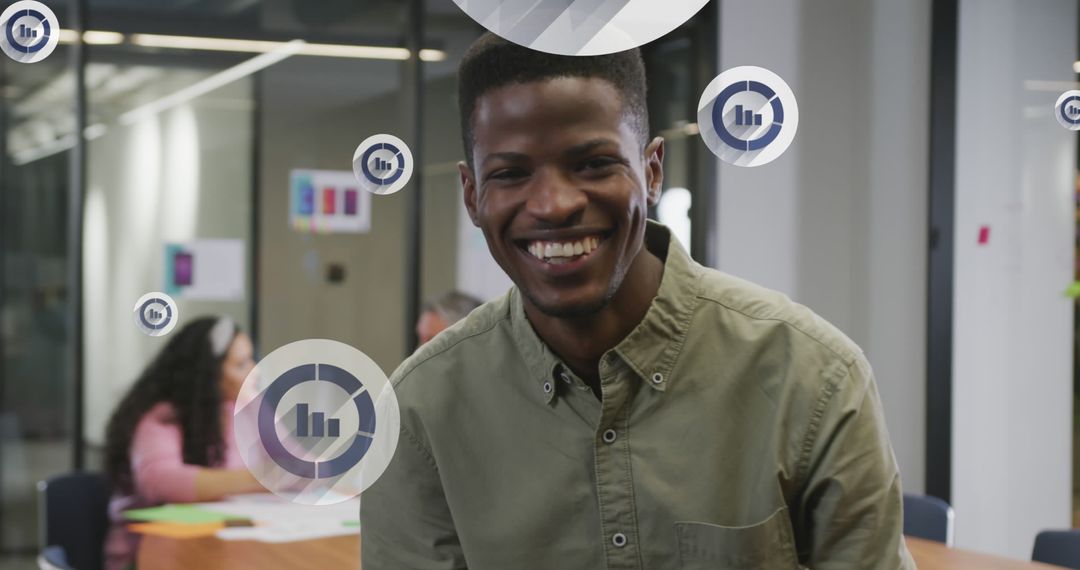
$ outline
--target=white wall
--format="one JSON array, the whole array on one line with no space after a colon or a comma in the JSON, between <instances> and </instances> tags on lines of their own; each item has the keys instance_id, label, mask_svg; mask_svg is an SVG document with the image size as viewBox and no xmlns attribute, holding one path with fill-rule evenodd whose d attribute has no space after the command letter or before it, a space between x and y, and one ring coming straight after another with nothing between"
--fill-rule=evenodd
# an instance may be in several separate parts
<instances>
[{"instance_id":1,"label":"white wall","mask_svg":"<svg viewBox=\"0 0 1080 570\"><path fill-rule=\"evenodd\" d=\"M250 233L251 141L250 84L242 80L197 100L127 126L111 124L108 133L88 145L87 193L83 240L84 262L85 407L84 426L87 442L102 444L105 425L116 404L149 360L168 341L168 337L149 338L137 330L133 320L132 306L143 293L162 290L164 277L164 243L199 238L226 238L247 239ZM204 314L229 314L243 327L248 326L247 308L244 302L200 302L177 299L180 320Z\"/></svg>"},{"instance_id":2,"label":"white wall","mask_svg":"<svg viewBox=\"0 0 1080 570\"><path fill-rule=\"evenodd\" d=\"M833 0L809 3L797 0L727 1L721 3L720 70L744 64L765 67L782 76L794 90L800 109L799 133L785 155L765 166L751 169L719 165L719 268L783 292L829 319L862 346L874 367L905 489L920 493L924 487L925 327L927 170L930 0Z\"/></svg>"},{"instance_id":3,"label":"white wall","mask_svg":"<svg viewBox=\"0 0 1080 570\"><path fill-rule=\"evenodd\" d=\"M1035 534L1044 527L1071 527L1072 305L1061 293L1072 278L1074 214L1075 135L1059 127L1052 115L1053 102L1075 77L1071 68L1077 54L1077 3L1073 0L963 0L960 7L957 114L955 311L954 315L953 502L957 512L956 545L1021 558L1029 558ZM990 242L980 247L976 239L981 225L990 226ZM1052 82L1048 88L1035 88L1031 81Z\"/></svg>"}]
</instances>

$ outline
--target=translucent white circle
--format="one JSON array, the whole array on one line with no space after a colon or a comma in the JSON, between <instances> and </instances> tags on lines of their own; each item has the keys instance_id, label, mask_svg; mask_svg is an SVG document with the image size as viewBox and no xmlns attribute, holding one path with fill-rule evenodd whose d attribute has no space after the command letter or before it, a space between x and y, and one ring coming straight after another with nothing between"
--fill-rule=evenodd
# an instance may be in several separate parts
<instances>
[{"instance_id":1,"label":"translucent white circle","mask_svg":"<svg viewBox=\"0 0 1080 570\"><path fill-rule=\"evenodd\" d=\"M378 195L392 194L402 189L410 181L414 168L413 157L409 148L400 138L387 134L377 134L367 138L354 150L353 161L353 172L361 187L371 193Z\"/></svg>"},{"instance_id":2,"label":"translucent white circle","mask_svg":"<svg viewBox=\"0 0 1080 570\"><path fill-rule=\"evenodd\" d=\"M603 55L635 48L652 41L670 32L690 19L707 4L709 0L668 0L661 2L654 0L564 0L539 2L535 0L453 0L464 12L488 30L514 43L551 54L578 56Z\"/></svg>"},{"instance_id":3,"label":"translucent white circle","mask_svg":"<svg viewBox=\"0 0 1080 570\"><path fill-rule=\"evenodd\" d=\"M789 85L780 77L769 70L754 66L741 66L725 70L707 86L700 99L698 109L698 124L701 137L712 152L729 164L747 167L761 166L774 160L784 153L793 141L798 128L799 114L797 101Z\"/></svg>"},{"instance_id":4,"label":"translucent white circle","mask_svg":"<svg viewBox=\"0 0 1080 570\"><path fill-rule=\"evenodd\" d=\"M167 294L160 292L152 292L142 295L136 302L133 309L135 323L138 329L145 334L153 337L164 336L174 329L179 319L178 309L174 300Z\"/></svg>"},{"instance_id":5,"label":"translucent white circle","mask_svg":"<svg viewBox=\"0 0 1080 570\"><path fill-rule=\"evenodd\" d=\"M59 41L60 29L57 17L47 6L34 0L20 0L7 7L0 15L0 49L10 58L21 63L33 63L43 60L53 52Z\"/></svg>"},{"instance_id":6,"label":"translucent white circle","mask_svg":"<svg viewBox=\"0 0 1080 570\"><path fill-rule=\"evenodd\" d=\"M1054 107L1054 115L1059 124L1066 129L1074 131L1080 130L1080 90L1070 90L1063 93L1057 100Z\"/></svg>"},{"instance_id":7,"label":"translucent white circle","mask_svg":"<svg viewBox=\"0 0 1080 570\"><path fill-rule=\"evenodd\" d=\"M328 505L351 499L373 484L389 465L397 446L400 424L398 403L391 384L377 364L362 352L346 344L327 339L309 339L291 343L275 350L260 361L244 381L234 409L234 435L244 464L266 489L293 502L310 505Z\"/></svg>"}]
</instances>

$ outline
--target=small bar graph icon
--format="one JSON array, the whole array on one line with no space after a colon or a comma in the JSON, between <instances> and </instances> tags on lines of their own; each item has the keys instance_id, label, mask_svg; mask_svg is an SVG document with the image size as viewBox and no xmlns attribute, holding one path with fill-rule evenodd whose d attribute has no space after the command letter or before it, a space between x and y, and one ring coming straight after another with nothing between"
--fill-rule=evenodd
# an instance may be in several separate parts
<instances>
[{"instance_id":1,"label":"small bar graph icon","mask_svg":"<svg viewBox=\"0 0 1080 570\"><path fill-rule=\"evenodd\" d=\"M392 164L388 161L379 157L375 157L372 161L371 165L373 171L385 171L392 170L393 168Z\"/></svg>"},{"instance_id":2,"label":"small bar graph icon","mask_svg":"<svg viewBox=\"0 0 1080 570\"><path fill-rule=\"evenodd\" d=\"M32 39L37 37L37 31L24 24L20 24L17 29L18 37L22 39Z\"/></svg>"},{"instance_id":3,"label":"small bar graph icon","mask_svg":"<svg viewBox=\"0 0 1080 570\"><path fill-rule=\"evenodd\" d=\"M340 437L340 420L336 418L326 419L324 412L313 412L309 413L309 405L305 403L298 403L295 408L296 412L296 423L295 436L300 437Z\"/></svg>"},{"instance_id":4,"label":"small bar graph icon","mask_svg":"<svg viewBox=\"0 0 1080 570\"><path fill-rule=\"evenodd\" d=\"M735 110L735 124L739 126L761 125L763 118L761 114L756 114L750 109L744 109L742 105L736 105Z\"/></svg>"},{"instance_id":5,"label":"small bar graph icon","mask_svg":"<svg viewBox=\"0 0 1080 570\"><path fill-rule=\"evenodd\" d=\"M1066 109L1067 114L1072 117L1076 117L1080 116L1080 107L1075 106L1070 104Z\"/></svg>"}]
</instances>

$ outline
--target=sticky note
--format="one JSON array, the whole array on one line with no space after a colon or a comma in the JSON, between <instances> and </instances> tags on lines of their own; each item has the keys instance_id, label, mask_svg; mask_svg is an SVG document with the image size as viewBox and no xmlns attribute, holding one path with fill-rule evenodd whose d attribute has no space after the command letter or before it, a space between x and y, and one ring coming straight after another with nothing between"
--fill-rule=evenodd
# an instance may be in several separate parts
<instances>
[{"instance_id":1,"label":"sticky note","mask_svg":"<svg viewBox=\"0 0 1080 570\"><path fill-rule=\"evenodd\" d=\"M123 512L124 517L129 520L152 522L167 522L187 524L199 524L232 520L246 519L247 517L231 515L205 510L193 505L170 504L158 507L128 510Z\"/></svg>"},{"instance_id":2,"label":"sticky note","mask_svg":"<svg viewBox=\"0 0 1080 570\"><path fill-rule=\"evenodd\" d=\"M186 524L170 522L148 522L146 523L134 523L127 526L128 530L135 533L181 539L206 537L215 535L217 531L225 527L224 523L216 522L193 524Z\"/></svg>"}]
</instances>

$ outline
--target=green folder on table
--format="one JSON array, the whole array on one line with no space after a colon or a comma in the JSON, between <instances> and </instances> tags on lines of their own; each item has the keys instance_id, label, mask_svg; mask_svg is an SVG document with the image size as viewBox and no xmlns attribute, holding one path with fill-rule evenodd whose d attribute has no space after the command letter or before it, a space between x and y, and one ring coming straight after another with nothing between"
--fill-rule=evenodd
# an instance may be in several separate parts
<instances>
[{"instance_id":1,"label":"green folder on table","mask_svg":"<svg viewBox=\"0 0 1080 570\"><path fill-rule=\"evenodd\" d=\"M123 511L123 516L129 521L168 522L186 524L198 524L214 522L223 522L233 520L246 520L247 517L231 515L202 509L195 505L173 504L163 505L163 506Z\"/></svg>"}]
</instances>

